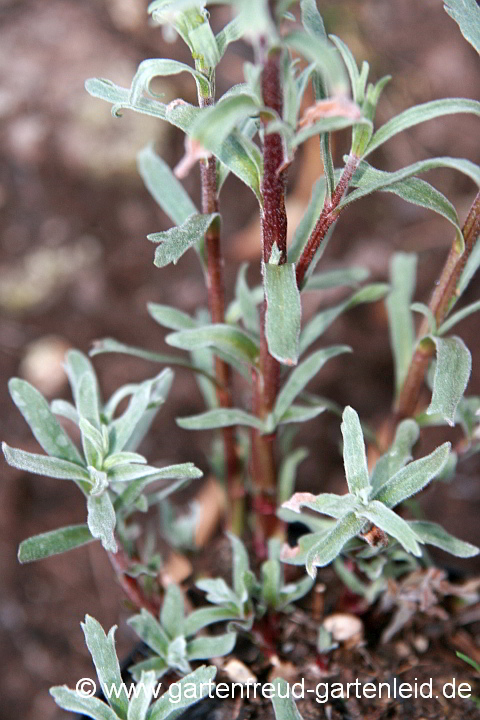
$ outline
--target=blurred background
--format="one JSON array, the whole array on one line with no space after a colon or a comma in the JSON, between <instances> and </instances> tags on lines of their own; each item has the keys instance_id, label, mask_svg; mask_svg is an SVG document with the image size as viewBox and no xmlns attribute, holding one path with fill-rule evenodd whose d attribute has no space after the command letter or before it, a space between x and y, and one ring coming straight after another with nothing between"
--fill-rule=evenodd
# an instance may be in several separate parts
<instances>
[{"instance_id":1,"label":"blurred background","mask_svg":"<svg viewBox=\"0 0 480 720\"><path fill-rule=\"evenodd\" d=\"M191 313L207 299L195 253L185 255L177 266L162 271L153 267L153 247L144 236L168 227L168 221L148 195L136 173L135 153L151 140L172 165L183 155L183 137L174 128L148 117L126 112L121 119L113 119L108 105L87 95L83 87L85 77L101 76L128 87L139 62L144 58L170 56L189 62L183 43L166 44L160 29L147 26L145 0L0 0L0 357L1 439L33 452L37 446L7 393L7 378L18 374L36 385L48 398L69 396L61 363L65 350L73 346L87 352L93 340L106 336L163 352L163 331L146 315L146 301L174 304ZM0 487L0 558L1 715L29 720L52 720L60 716L47 691L52 684L70 683L92 672L79 623L88 611L106 627L118 623L118 654L127 654L134 637L124 623L126 613L107 558L96 544L33 566L19 567L15 557L21 539L66 524L85 522L85 505L72 483L25 475L2 464ZM372 81L388 73L394 75L380 102L377 124L413 104L447 96L478 97L478 58L438 0L327 0L318 3L328 28L349 44L358 61L369 60ZM417 300L426 303L451 242L452 228L442 219L385 193L358 204L342 217L323 262L323 270L354 262L370 268L372 279L385 280L391 254L397 250L419 252ZM380 424L391 404L393 374L384 306L380 302L356 309L338 319L321 342L348 342L356 353L325 367L312 388L342 404L350 403L370 424ZM430 156L447 155L478 161L478 127L472 117L460 115L430 122L401 135L382 148L373 159L375 165L389 171ZM201 411L201 398L188 374L178 370L172 392L143 449L150 462L191 460L208 472L205 452L211 439L208 433L191 434L176 428L173 417ZM240 182L230 176L222 195L223 237L227 268L227 299L231 299L238 262L251 261L250 282L257 283L260 252L259 225L255 198ZM453 485L440 483L423 497L425 513L463 538L479 543L478 516L480 509L479 461L474 458L461 466ZM338 419L325 413L302 430L302 442L313 449L299 472L299 489L333 490L342 480ZM288 205L291 232L309 201L312 183L321 171L317 138L300 152L291 174ZM121 383L154 375L159 367L124 356L108 355L95 360L106 397ZM445 169L427 177L454 203L463 222L475 192L468 179ZM236 42L218 66L218 93L241 79L248 48ZM457 327L473 353L473 373L468 393L480 393L478 316L472 316ZM196 102L192 78L181 75L161 82L167 101L180 97ZM308 293L304 313L339 300L339 293ZM186 181L187 190L198 200L198 171L195 167ZM347 134L334 137L337 165L347 148ZM217 8L213 14L213 25L219 28L229 20L229 9ZM477 571L480 564L457 561L454 569L461 573ZM478 281L474 279L462 303L479 299ZM428 431L421 452L446 432ZM459 438L456 430L447 433L449 439Z\"/></svg>"}]
</instances>

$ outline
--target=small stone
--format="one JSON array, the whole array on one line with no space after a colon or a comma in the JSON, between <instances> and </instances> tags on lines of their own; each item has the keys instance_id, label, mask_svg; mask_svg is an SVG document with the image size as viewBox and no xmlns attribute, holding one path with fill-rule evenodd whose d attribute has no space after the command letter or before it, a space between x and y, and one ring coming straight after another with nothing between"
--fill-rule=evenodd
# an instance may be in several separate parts
<instances>
[{"instance_id":1,"label":"small stone","mask_svg":"<svg viewBox=\"0 0 480 720\"><path fill-rule=\"evenodd\" d=\"M230 679L234 682L245 684L253 683L257 682L257 678L246 665L236 658L233 658L227 662L223 668L224 671Z\"/></svg>"},{"instance_id":2,"label":"small stone","mask_svg":"<svg viewBox=\"0 0 480 720\"><path fill-rule=\"evenodd\" d=\"M323 626L331 635L334 641L343 643L351 647L360 644L363 640L364 627L362 621L355 615L347 613L336 613L327 617L323 622Z\"/></svg>"},{"instance_id":3,"label":"small stone","mask_svg":"<svg viewBox=\"0 0 480 720\"><path fill-rule=\"evenodd\" d=\"M414 638L413 642L414 646L418 653L422 654L426 652L428 649L429 645L429 641L426 637L422 635L419 635Z\"/></svg>"}]
</instances>

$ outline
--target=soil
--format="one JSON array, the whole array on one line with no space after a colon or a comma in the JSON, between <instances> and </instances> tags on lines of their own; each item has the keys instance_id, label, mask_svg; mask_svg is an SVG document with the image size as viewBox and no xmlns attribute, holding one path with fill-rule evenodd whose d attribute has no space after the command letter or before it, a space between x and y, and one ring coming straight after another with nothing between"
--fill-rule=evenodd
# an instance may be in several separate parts
<instances>
[{"instance_id":1,"label":"soil","mask_svg":"<svg viewBox=\"0 0 480 720\"><path fill-rule=\"evenodd\" d=\"M207 299L195 257L187 254L177 266L163 273L152 265L153 249L144 236L169 226L135 175L135 152L153 138L168 161L175 164L184 152L180 134L151 119L127 113L121 121L112 118L108 107L83 93L84 77L101 76L127 86L142 58L172 53L157 29L145 27L143 0L3 0L0 4L2 39L0 46L0 208L0 365L1 437L11 445L34 451L36 446L7 393L7 379L16 374L33 378L37 341L46 339L50 349L46 395L68 398L68 388L55 349L74 346L87 352L94 339L107 336L164 353L163 332L146 314L146 301L172 303L191 313ZM116 623L119 657L127 656L135 641L125 622L129 612L104 553L96 544L32 566L18 567L15 551L23 538L64 525L84 522L85 510L77 491L67 483L28 476L3 465L0 487L0 587L1 716L26 720L59 720L64 717L47 694L50 685L75 682L93 673L79 624L88 611L107 628ZM478 90L477 58L437 0L387 2L340 0L321 3L329 30L350 43L358 59L368 58L375 79L389 72L395 77L379 106L379 123L409 105L445 96L476 97ZM375 609L364 615L366 644L360 648L335 650L322 670L314 649L318 622L302 609L278 627L277 654L281 661L290 661L315 684L325 677L389 680L433 677L436 689L453 678L474 683L473 670L455 658L455 649L473 655L480 644L480 624L474 616L464 625L450 606L448 621L417 616L388 646L378 645L378 633L389 620ZM325 255L324 270L348 262L368 266L373 280L386 279L390 254L398 249L420 253L416 299L426 302L452 238L449 223L387 195L359 204L355 215L346 214L339 222L337 236ZM355 353L326 367L311 389L344 404L349 403L373 426L379 426L390 407L393 375L383 304L357 308L337 321L324 338L325 344L349 342ZM173 418L201 411L201 398L190 376L179 370L171 395L142 450L150 461L194 462L208 473L206 457L211 435L177 430ZM476 121L467 115L428 123L392 141L375 158L375 165L389 171L432 154L478 159ZM478 544L479 455L460 466L454 484L439 483L422 497L424 512L456 534ZM470 700L416 700L384 702L357 700L320 706L313 701L298 704L304 718L471 718L480 716ZM259 246L255 199L236 179L228 179L222 200L226 261L250 260L249 283L258 281ZM343 483L338 424L325 414L302 430L301 443L312 451L301 467L298 490L335 490ZM138 380L158 371L156 366L114 354L95 361L106 397L123 382ZM320 173L317 144L308 145L292 174L289 211L292 227L308 201L312 180ZM438 171L427 178L449 197L464 219L474 192L469 182L454 172ZM269 718L270 706L221 702L211 713L216 718ZM477 318L472 315L458 330L475 357L469 394L480 394ZM219 68L218 92L239 79L248 51L235 45L230 60ZM439 553L434 556L438 563L468 578L480 571L479 560L459 561ZM194 87L182 76L165 84L167 99L183 96L193 101ZM327 613L341 608L338 580L325 574ZM425 432L419 454L427 453L439 438L458 439L458 430ZM334 292L306 298L305 314L339 299ZM268 662L259 658L252 662L260 678L269 675ZM335 140L336 161L340 162L347 138L340 134ZM196 172L186 180L187 189L198 200ZM464 303L478 299L478 282L470 284ZM227 297L233 296L234 273L227 269ZM188 60L179 42L172 49L178 59ZM236 388L239 400L245 400L245 387ZM216 21L222 24L226 10L219 9Z\"/></svg>"}]
</instances>

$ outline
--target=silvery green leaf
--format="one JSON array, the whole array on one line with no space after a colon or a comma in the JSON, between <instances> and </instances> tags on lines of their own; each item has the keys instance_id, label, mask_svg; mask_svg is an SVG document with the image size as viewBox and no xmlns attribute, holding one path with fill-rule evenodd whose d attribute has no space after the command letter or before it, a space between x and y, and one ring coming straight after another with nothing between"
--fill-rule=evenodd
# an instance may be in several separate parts
<instances>
[{"instance_id":1,"label":"silvery green leaf","mask_svg":"<svg viewBox=\"0 0 480 720\"><path fill-rule=\"evenodd\" d=\"M106 471L116 466L126 465L133 464L146 464L147 462L146 458L138 453L122 451L114 454L109 455L105 460L103 466Z\"/></svg>"},{"instance_id":2,"label":"silvery green leaf","mask_svg":"<svg viewBox=\"0 0 480 720\"><path fill-rule=\"evenodd\" d=\"M453 314L449 316L447 320L443 322L443 323L438 330L438 335L443 335L447 332L459 322L470 315L480 310L480 301L477 301L465 307Z\"/></svg>"},{"instance_id":3,"label":"silvery green leaf","mask_svg":"<svg viewBox=\"0 0 480 720\"><path fill-rule=\"evenodd\" d=\"M431 119L451 114L460 113L471 113L476 115L480 115L480 102L468 99L454 98L444 98L446 99L436 100L412 107L396 116L379 128L372 138L368 145L364 156L368 155L389 139L400 132L413 126Z\"/></svg>"},{"instance_id":4,"label":"silvery green leaf","mask_svg":"<svg viewBox=\"0 0 480 720\"><path fill-rule=\"evenodd\" d=\"M351 267L317 273L310 275L302 291L309 291L322 290L345 286L354 287L368 278L370 273L368 269L358 266L351 266Z\"/></svg>"},{"instance_id":5,"label":"silvery green leaf","mask_svg":"<svg viewBox=\"0 0 480 720\"><path fill-rule=\"evenodd\" d=\"M299 712L297 708L289 685L285 679L277 677L273 680L273 684L275 691L271 698L276 720L303 720L302 716Z\"/></svg>"},{"instance_id":6,"label":"silvery green leaf","mask_svg":"<svg viewBox=\"0 0 480 720\"><path fill-rule=\"evenodd\" d=\"M242 37L245 31L245 27L244 20L241 16L237 16L226 25L224 27L216 36L216 41L220 58L223 56L229 44L238 40Z\"/></svg>"},{"instance_id":7,"label":"silvery green leaf","mask_svg":"<svg viewBox=\"0 0 480 720\"><path fill-rule=\"evenodd\" d=\"M466 558L476 556L480 551L477 547L469 543L460 540L449 533L436 523L423 521L409 521L410 526L423 543L435 546L458 557Z\"/></svg>"},{"instance_id":8,"label":"silvery green leaf","mask_svg":"<svg viewBox=\"0 0 480 720\"><path fill-rule=\"evenodd\" d=\"M95 451L95 457L98 457L101 462L108 451L108 435L106 446L104 440L104 434L90 423L86 418L82 417L79 421L79 425L81 432L83 442L86 438Z\"/></svg>"},{"instance_id":9,"label":"silvery green leaf","mask_svg":"<svg viewBox=\"0 0 480 720\"><path fill-rule=\"evenodd\" d=\"M27 563L46 558L54 555L59 554L91 542L94 540L86 524L65 527L31 537L20 543L18 554L18 559L20 563Z\"/></svg>"},{"instance_id":10,"label":"silvery green leaf","mask_svg":"<svg viewBox=\"0 0 480 720\"><path fill-rule=\"evenodd\" d=\"M225 634L208 637L199 637L187 643L187 656L189 661L213 658L222 657L232 652L236 642L237 635L234 631Z\"/></svg>"},{"instance_id":11,"label":"silvery green leaf","mask_svg":"<svg viewBox=\"0 0 480 720\"><path fill-rule=\"evenodd\" d=\"M229 409L217 408L193 416L175 419L177 423L182 429L193 430L214 429L223 427L236 426L236 425L253 427L261 432L265 431L265 426L263 421L255 416L240 409L233 408Z\"/></svg>"},{"instance_id":12,"label":"silvery green leaf","mask_svg":"<svg viewBox=\"0 0 480 720\"><path fill-rule=\"evenodd\" d=\"M444 8L448 15L453 18L459 26L461 32L467 41L476 49L477 53L480 53L480 9L476 0L445 0L444 4Z\"/></svg>"},{"instance_id":13,"label":"silvery green leaf","mask_svg":"<svg viewBox=\"0 0 480 720\"><path fill-rule=\"evenodd\" d=\"M343 64L336 49L329 43L316 35L312 35L300 30L295 30L284 37L284 41L288 47L294 50L310 62L315 62L318 70L322 73L329 88L332 95L348 95L348 83Z\"/></svg>"},{"instance_id":14,"label":"silvery green leaf","mask_svg":"<svg viewBox=\"0 0 480 720\"><path fill-rule=\"evenodd\" d=\"M310 549L326 536L327 533L336 525L336 521L332 520L312 518L322 524L320 529L316 527L315 531L304 535L299 538L297 546L293 548L286 544L282 548L280 555L280 559L282 563L297 566L306 565L307 555ZM294 513L286 509L280 509L277 514L280 518L290 522L298 522L298 515L296 518L290 517ZM305 514L300 516L300 523L305 518L309 520L314 516Z\"/></svg>"},{"instance_id":15,"label":"silvery green leaf","mask_svg":"<svg viewBox=\"0 0 480 720\"><path fill-rule=\"evenodd\" d=\"M149 144L137 154L137 168L147 188L160 207L169 217L175 225L181 225L192 215L199 212L182 185L166 162L155 152L153 145Z\"/></svg>"},{"instance_id":16,"label":"silvery green leaf","mask_svg":"<svg viewBox=\"0 0 480 720\"><path fill-rule=\"evenodd\" d=\"M149 716L149 720L167 720L167 718L173 718L178 716L182 710L191 706L207 695L213 688L213 680L216 674L216 666L202 666L178 681L158 700L152 705Z\"/></svg>"},{"instance_id":17,"label":"silvery green leaf","mask_svg":"<svg viewBox=\"0 0 480 720\"><path fill-rule=\"evenodd\" d=\"M308 451L304 446L295 450L284 457L281 465L279 471L277 490L277 504L280 505L288 500L293 494L295 485L297 470L298 467L308 455Z\"/></svg>"},{"instance_id":18,"label":"silvery green leaf","mask_svg":"<svg viewBox=\"0 0 480 720\"><path fill-rule=\"evenodd\" d=\"M212 347L223 351L238 361L255 365L259 355L259 348L255 341L246 333L238 328L224 324L213 324L198 328L173 333L164 338L169 345L187 350L192 350L198 347Z\"/></svg>"},{"instance_id":19,"label":"silvery green leaf","mask_svg":"<svg viewBox=\"0 0 480 720\"><path fill-rule=\"evenodd\" d=\"M148 314L161 326L174 330L192 329L198 326L197 321L188 314L170 306L156 303L147 303Z\"/></svg>"},{"instance_id":20,"label":"silvery green leaf","mask_svg":"<svg viewBox=\"0 0 480 720\"><path fill-rule=\"evenodd\" d=\"M364 501L367 500L370 487L365 448L363 433L358 415L354 409L347 405L343 413L343 417L341 428L343 439L343 458L347 482L350 493Z\"/></svg>"},{"instance_id":21,"label":"silvery green leaf","mask_svg":"<svg viewBox=\"0 0 480 720\"><path fill-rule=\"evenodd\" d=\"M197 244L202 240L212 223L220 219L218 213L215 213L207 215L197 214L192 215L181 225L162 232L151 234L146 237L151 241L160 244L155 253L154 264L158 267L164 267L170 263L176 264L177 262L190 247Z\"/></svg>"},{"instance_id":22,"label":"silvery green leaf","mask_svg":"<svg viewBox=\"0 0 480 720\"><path fill-rule=\"evenodd\" d=\"M295 602L308 594L313 586L314 582L312 578L308 576L304 576L300 581L283 586L280 595L280 607L283 609L290 604Z\"/></svg>"},{"instance_id":23,"label":"silvery green leaf","mask_svg":"<svg viewBox=\"0 0 480 720\"><path fill-rule=\"evenodd\" d=\"M337 521L332 529L328 532L316 543L309 549L306 559L306 568L309 575L314 579L316 575L316 568L326 566L339 555L342 549L347 542L361 532L365 524L365 519L357 517L352 511Z\"/></svg>"},{"instance_id":24,"label":"silvery green leaf","mask_svg":"<svg viewBox=\"0 0 480 720\"><path fill-rule=\"evenodd\" d=\"M67 711L78 713L86 717L92 718L94 720L118 720L118 715L107 705L102 701L95 697L86 697L81 695L65 686L57 686L50 688L50 693L59 707Z\"/></svg>"},{"instance_id":25,"label":"silvery green leaf","mask_svg":"<svg viewBox=\"0 0 480 720\"><path fill-rule=\"evenodd\" d=\"M91 425L99 431L101 426L100 415L100 402L97 379L90 373L84 373L79 380L76 401L80 422L84 419ZM92 443L88 436L82 433L82 442L85 458L88 465L92 465L100 468L103 458L102 452L97 449L96 444Z\"/></svg>"},{"instance_id":26,"label":"silvery green leaf","mask_svg":"<svg viewBox=\"0 0 480 720\"><path fill-rule=\"evenodd\" d=\"M433 387L432 399L426 414L441 414L450 426L455 425L455 415L458 404L462 398L470 377L471 369L471 354L462 340L457 337L443 338L433 337L436 347L436 362Z\"/></svg>"},{"instance_id":27,"label":"silvery green leaf","mask_svg":"<svg viewBox=\"0 0 480 720\"><path fill-rule=\"evenodd\" d=\"M300 0L301 16L301 20L306 32L313 36L326 41L327 39L324 23L317 6L316 0Z\"/></svg>"},{"instance_id":28,"label":"silvery green leaf","mask_svg":"<svg viewBox=\"0 0 480 720\"><path fill-rule=\"evenodd\" d=\"M275 265L271 263L267 263L264 268L265 291L267 304L266 313L266 337L270 354L282 363L291 366L297 364L298 360L301 319L301 308L300 295L297 285L294 264L288 263L281 265Z\"/></svg>"},{"instance_id":29,"label":"silvery green leaf","mask_svg":"<svg viewBox=\"0 0 480 720\"><path fill-rule=\"evenodd\" d=\"M201 368L194 365L184 358L172 355L162 354L123 344L111 338L106 338L96 342L90 353L93 356L108 353L118 353L125 354L141 358L150 361L164 364L180 366L202 375L210 380L211 382L216 383L214 376L207 373ZM112 405L113 396L106 405L112 417L115 409ZM122 393L121 399L131 393L130 389L124 394ZM137 386L131 386L135 389Z\"/></svg>"},{"instance_id":30,"label":"silvery green leaf","mask_svg":"<svg viewBox=\"0 0 480 720\"><path fill-rule=\"evenodd\" d=\"M451 446L449 442L440 446L429 455L412 462L401 469L385 483L380 488L373 496L373 499L381 502L390 508L392 508L420 491L435 477L441 472L448 460Z\"/></svg>"},{"instance_id":31,"label":"silvery green leaf","mask_svg":"<svg viewBox=\"0 0 480 720\"><path fill-rule=\"evenodd\" d=\"M80 381L84 374L90 375L96 387L96 394L99 401L98 403L100 408L101 403L99 396L98 382L94 368L88 357L81 352L75 349L67 351L65 358L65 370L71 386L73 396L77 405L78 405L78 391Z\"/></svg>"},{"instance_id":32,"label":"silvery green leaf","mask_svg":"<svg viewBox=\"0 0 480 720\"><path fill-rule=\"evenodd\" d=\"M209 22L206 19L204 23L199 24L188 32L189 45L193 51L194 56L204 67L213 68L219 63L221 57L219 51L216 39ZM208 89L205 93L202 88L203 95L208 96Z\"/></svg>"},{"instance_id":33,"label":"silvery green leaf","mask_svg":"<svg viewBox=\"0 0 480 720\"><path fill-rule=\"evenodd\" d=\"M421 556L422 552L418 544L419 538L411 528L409 524L393 511L381 502L374 500L367 505L358 512L359 516L366 518L385 532L395 538L404 548L407 552L411 552L416 556Z\"/></svg>"},{"instance_id":34,"label":"silvery green leaf","mask_svg":"<svg viewBox=\"0 0 480 720\"><path fill-rule=\"evenodd\" d=\"M273 413L276 423L281 419L300 392L304 389L309 382L321 369L328 360L336 356L345 352L352 352L348 346L332 346L332 347L320 350L314 353L305 360L291 372L286 382L278 394Z\"/></svg>"},{"instance_id":35,"label":"silvery green leaf","mask_svg":"<svg viewBox=\"0 0 480 720\"><path fill-rule=\"evenodd\" d=\"M232 547L232 564L233 586L234 591L237 597L245 601L248 595L246 584L246 575L250 570L248 554L244 544L240 539L232 533L227 533Z\"/></svg>"},{"instance_id":36,"label":"silvery green leaf","mask_svg":"<svg viewBox=\"0 0 480 720\"><path fill-rule=\"evenodd\" d=\"M240 604L242 600L227 584L222 578L215 578L213 579L208 578L197 581L196 586L201 590L207 593L206 598L208 602L225 607L226 606L232 613L232 609L235 609L235 613L241 614L241 608Z\"/></svg>"},{"instance_id":37,"label":"silvery green leaf","mask_svg":"<svg viewBox=\"0 0 480 720\"><path fill-rule=\"evenodd\" d=\"M415 284L417 257L415 254L396 253L392 259L390 267L390 274L391 290L387 298L386 303L389 322L390 341L394 358L396 396L400 392L405 380L413 353L415 338L415 331L412 313L410 309L415 289Z\"/></svg>"},{"instance_id":38,"label":"silvery green leaf","mask_svg":"<svg viewBox=\"0 0 480 720\"><path fill-rule=\"evenodd\" d=\"M259 114L260 110L256 100L250 94L235 94L219 100L214 106L204 109L194 125L192 132L194 139L201 143L206 149L214 152L217 147L222 144L235 127L247 118Z\"/></svg>"},{"instance_id":39,"label":"silvery green leaf","mask_svg":"<svg viewBox=\"0 0 480 720\"><path fill-rule=\"evenodd\" d=\"M446 197L427 182L415 177L409 177L397 181L392 184L392 175L397 176L401 171L394 173L385 172L372 167L366 161L362 161L359 165L350 185L358 189L350 194L351 199L341 204L343 206L377 190L394 193L406 201L421 207L432 210L445 218L453 225L460 240L461 230L457 213L454 207ZM459 161L457 169L466 171L473 180L478 175L473 172L469 164L464 166L464 161ZM422 172L431 168L432 166L425 167L417 163L410 168L417 168L417 172ZM410 169L404 169L410 174ZM444 161L440 157L439 162ZM454 165L446 165L450 168Z\"/></svg>"},{"instance_id":40,"label":"silvery green leaf","mask_svg":"<svg viewBox=\"0 0 480 720\"><path fill-rule=\"evenodd\" d=\"M431 334L436 335L437 331L436 320L434 314L427 304L419 302L414 302L410 307L411 310L420 314L425 318L428 324L428 330Z\"/></svg>"},{"instance_id":41,"label":"silvery green leaf","mask_svg":"<svg viewBox=\"0 0 480 720\"><path fill-rule=\"evenodd\" d=\"M352 96L355 102L362 103L364 99L365 91L366 78L361 78L356 61L352 53L346 44L341 39L334 35L330 35L329 38L337 48L346 66L350 80L352 91Z\"/></svg>"},{"instance_id":42,"label":"silvery green leaf","mask_svg":"<svg viewBox=\"0 0 480 720\"><path fill-rule=\"evenodd\" d=\"M29 383L18 378L12 378L8 385L10 394L14 403L20 411L30 427L35 438L47 454L78 464L83 464L82 457L71 440L52 413L45 398Z\"/></svg>"},{"instance_id":43,"label":"silvery green leaf","mask_svg":"<svg viewBox=\"0 0 480 720\"><path fill-rule=\"evenodd\" d=\"M461 296L480 266L480 243L477 242L474 247L468 259L457 284L457 290L458 296Z\"/></svg>"},{"instance_id":44,"label":"silvery green leaf","mask_svg":"<svg viewBox=\"0 0 480 720\"><path fill-rule=\"evenodd\" d=\"M159 59L151 58L141 62L132 81L130 93L130 103L135 106L145 94L155 96L156 94L151 91L150 84L155 77L161 77L177 75L183 72L188 72L193 76L197 84L198 91L205 95L209 95L211 88L207 77L190 66L178 61L164 58Z\"/></svg>"},{"instance_id":45,"label":"silvery green leaf","mask_svg":"<svg viewBox=\"0 0 480 720\"><path fill-rule=\"evenodd\" d=\"M214 607L204 607L194 611L189 615L186 618L184 622L184 634L187 638L195 635L200 630L212 624L219 622L223 622L234 619L238 616L238 612L232 612L232 610L228 608L220 606Z\"/></svg>"},{"instance_id":46,"label":"silvery green leaf","mask_svg":"<svg viewBox=\"0 0 480 720\"><path fill-rule=\"evenodd\" d=\"M416 422L411 419L405 419L397 427L394 440L389 450L378 459L372 473L371 482L372 490L375 492L383 486L387 480L400 470L405 465L412 460L412 456L411 452L419 437L419 428Z\"/></svg>"},{"instance_id":47,"label":"silvery green leaf","mask_svg":"<svg viewBox=\"0 0 480 720\"><path fill-rule=\"evenodd\" d=\"M32 453L9 447L6 443L2 443L2 448L7 462L14 467L32 473L61 479L65 479L83 482L87 481L88 486L91 484L89 475L86 469L77 464L58 458Z\"/></svg>"},{"instance_id":48,"label":"silvery green leaf","mask_svg":"<svg viewBox=\"0 0 480 720\"><path fill-rule=\"evenodd\" d=\"M229 304L225 316L227 324L234 324L243 318L243 311L240 305L238 297ZM263 301L264 297L263 285L258 285L250 289L249 290L251 303L257 306Z\"/></svg>"},{"instance_id":49,"label":"silvery green leaf","mask_svg":"<svg viewBox=\"0 0 480 720\"><path fill-rule=\"evenodd\" d=\"M90 491L90 496L99 496L108 488L108 484L107 473L103 471L100 471L95 468L91 466L88 466L89 475L92 482L92 487Z\"/></svg>"},{"instance_id":50,"label":"silvery green leaf","mask_svg":"<svg viewBox=\"0 0 480 720\"><path fill-rule=\"evenodd\" d=\"M303 330L300 337L300 355L327 330L331 324L344 312L353 308L363 303L375 302L383 298L389 290L389 286L384 283L373 283L362 288L338 305L321 311L314 316L306 325Z\"/></svg>"},{"instance_id":51,"label":"silvery green leaf","mask_svg":"<svg viewBox=\"0 0 480 720\"><path fill-rule=\"evenodd\" d=\"M282 584L283 577L280 562L274 559L270 559L262 563L261 570L261 595L262 601L265 606L274 610L279 608L280 600L280 591Z\"/></svg>"},{"instance_id":52,"label":"silvery green leaf","mask_svg":"<svg viewBox=\"0 0 480 720\"><path fill-rule=\"evenodd\" d=\"M79 424L79 420L78 413L74 405L67 401L60 399L56 399L51 402L50 407L51 411L54 415L58 415L67 419L77 425Z\"/></svg>"},{"instance_id":53,"label":"silvery green leaf","mask_svg":"<svg viewBox=\"0 0 480 720\"><path fill-rule=\"evenodd\" d=\"M356 498L352 494L339 495L331 493L322 493L316 496L307 492L297 492L290 499L282 504L282 508L294 511L299 514L302 507L306 507L319 513L338 519L355 510L358 505Z\"/></svg>"},{"instance_id":54,"label":"silvery green leaf","mask_svg":"<svg viewBox=\"0 0 480 720\"><path fill-rule=\"evenodd\" d=\"M165 659L168 651L169 639L164 629L151 613L142 608L140 613L129 618L127 622L148 647L149 647L162 658Z\"/></svg>"},{"instance_id":55,"label":"silvery green leaf","mask_svg":"<svg viewBox=\"0 0 480 720\"><path fill-rule=\"evenodd\" d=\"M153 672L157 680L167 673L170 669L167 663L163 658L156 656L130 666L129 668L129 672L137 683L141 681L142 674L148 672Z\"/></svg>"},{"instance_id":56,"label":"silvery green leaf","mask_svg":"<svg viewBox=\"0 0 480 720\"><path fill-rule=\"evenodd\" d=\"M257 297L254 292L248 286L246 279L246 275L248 268L248 263L243 263L240 268L237 277L235 292L241 315L242 320L246 330L256 335L260 335L260 327L257 306ZM263 300L263 291L262 298Z\"/></svg>"},{"instance_id":57,"label":"silvery green leaf","mask_svg":"<svg viewBox=\"0 0 480 720\"><path fill-rule=\"evenodd\" d=\"M170 638L174 638L182 634L183 630L184 610L184 600L182 590L174 583L170 583L166 589L161 611L160 620L162 625L168 634Z\"/></svg>"},{"instance_id":58,"label":"silvery green leaf","mask_svg":"<svg viewBox=\"0 0 480 720\"><path fill-rule=\"evenodd\" d=\"M87 516L88 526L93 537L100 539L105 550L115 553L117 552L117 545L115 539L114 533L116 522L116 516L114 508L108 492L104 491L102 495L89 495L87 501L88 518Z\"/></svg>"},{"instance_id":59,"label":"silvery green leaf","mask_svg":"<svg viewBox=\"0 0 480 720\"><path fill-rule=\"evenodd\" d=\"M326 406L317 404L318 405L302 406L294 404L289 407L280 420L276 421L272 415L268 416L265 421L266 433L272 432L277 426L294 423L307 422L316 417L327 409Z\"/></svg>"},{"instance_id":60,"label":"silvery green leaf","mask_svg":"<svg viewBox=\"0 0 480 720\"><path fill-rule=\"evenodd\" d=\"M175 637L169 644L166 661L168 666L177 670L183 674L187 673L191 671L191 667L187 659L187 644L184 635Z\"/></svg>"},{"instance_id":61,"label":"silvery green leaf","mask_svg":"<svg viewBox=\"0 0 480 720\"><path fill-rule=\"evenodd\" d=\"M140 690L137 694L133 693L129 702L127 716L127 720L146 720L148 710L156 684L155 672L149 671L141 674L140 681Z\"/></svg>"},{"instance_id":62,"label":"silvery green leaf","mask_svg":"<svg viewBox=\"0 0 480 720\"><path fill-rule=\"evenodd\" d=\"M110 705L117 715L124 720L127 716L128 698L123 686L120 668L115 648L115 637L116 626L111 627L107 637L102 627L93 617L86 615L85 622L81 624L87 646L93 660L101 688L115 686L120 697L116 698L116 693L111 693L111 697L107 698Z\"/></svg>"}]
</instances>

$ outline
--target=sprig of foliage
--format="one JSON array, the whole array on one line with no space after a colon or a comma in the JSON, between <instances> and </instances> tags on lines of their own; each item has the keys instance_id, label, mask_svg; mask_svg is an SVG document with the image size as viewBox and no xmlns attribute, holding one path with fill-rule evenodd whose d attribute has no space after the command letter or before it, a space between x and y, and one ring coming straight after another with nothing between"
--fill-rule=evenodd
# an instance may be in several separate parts
<instances>
[{"instance_id":1,"label":"sprig of foliage","mask_svg":"<svg viewBox=\"0 0 480 720\"><path fill-rule=\"evenodd\" d=\"M282 506L297 513L304 507L336 520L331 527L308 536L304 541L304 553L295 555L295 564L305 564L309 574L315 578L316 568L327 565L338 557L347 543L359 535L374 547L388 544L387 536L394 538L407 552L419 557L423 554L420 545L427 543L432 544L460 557L468 557L478 554L478 548L454 538L435 523L416 521L406 521L393 511L395 507L421 490L442 471L448 461L451 443L445 443L427 456L411 462L411 450L418 436L418 429L413 421L407 420L399 426L394 443L386 455L380 457L370 477L367 467L363 434L357 413L350 406L344 409L342 426L343 442L343 456L346 478L349 492L344 495L325 493L315 496L309 493L297 493ZM281 558L287 563L292 559L288 550Z\"/></svg>"},{"instance_id":2,"label":"sprig of foliage","mask_svg":"<svg viewBox=\"0 0 480 720\"><path fill-rule=\"evenodd\" d=\"M102 400L96 373L89 359L78 351L72 350L67 353L65 367L72 390L74 404L61 400L54 400L50 406L42 395L26 381L16 378L10 380L9 388L12 399L24 417L37 441L46 454L36 454L13 448L4 443L3 449L7 462L17 468L36 474L73 481L85 496L87 504L87 524L62 528L30 538L20 545L19 558L21 562L30 562L69 550L99 538L105 549L115 553L118 548L114 533L119 519L122 523L128 515L137 510L144 512L148 509L148 501L144 492L157 481L171 481L156 496L157 503L191 479L202 477L202 473L191 462L160 468L148 465L146 458L136 452L168 393L173 379L173 372L167 368L151 380L125 386L116 391L105 404ZM78 449L56 417L63 417L77 426L80 431L82 450ZM117 414L118 405L128 397L130 402L121 415Z\"/></svg>"},{"instance_id":3,"label":"sprig of foliage","mask_svg":"<svg viewBox=\"0 0 480 720\"><path fill-rule=\"evenodd\" d=\"M207 695L216 674L216 668L212 666L202 666L190 673L159 697L155 672L142 672L137 685L127 691L122 679L119 662L116 654L114 640L116 626L112 627L107 636L98 621L87 615L82 626L84 632L86 643L93 660L101 690L108 700L108 704L100 699L81 692L81 688L73 691L66 686L55 686L50 689L50 693L61 708L97 720L163 720L172 719ZM151 704L153 697L155 701Z\"/></svg>"}]
</instances>

